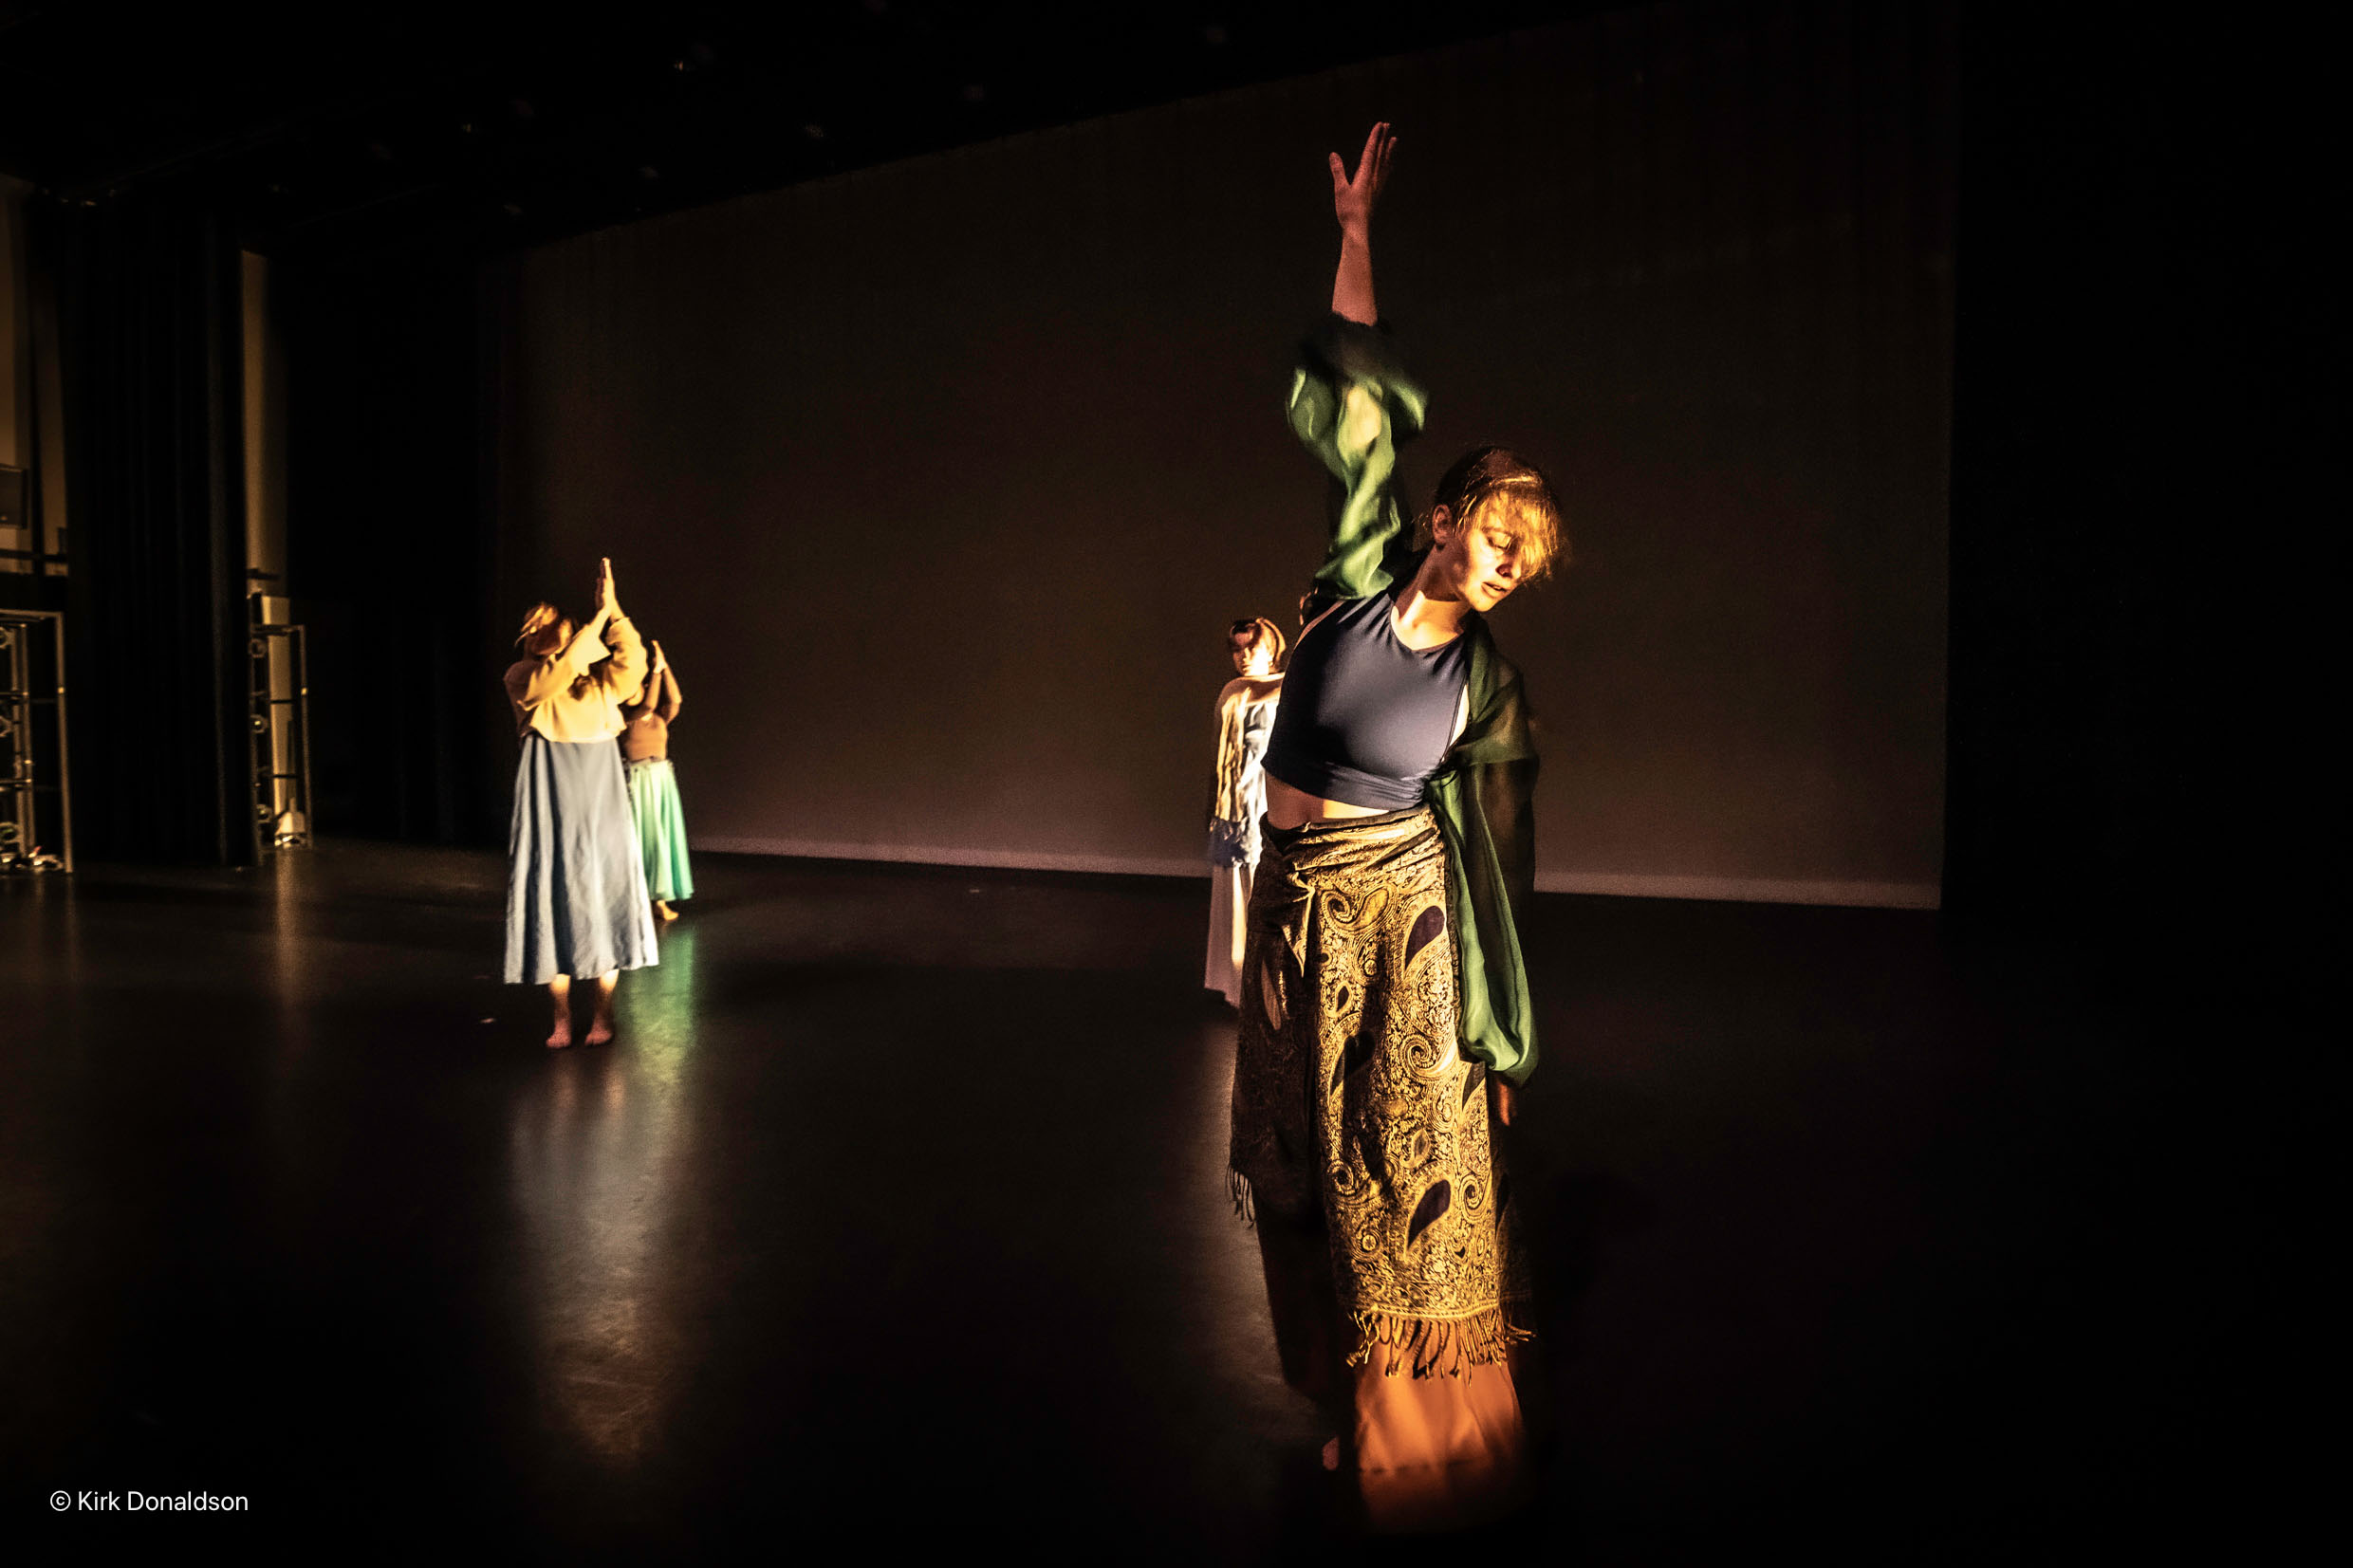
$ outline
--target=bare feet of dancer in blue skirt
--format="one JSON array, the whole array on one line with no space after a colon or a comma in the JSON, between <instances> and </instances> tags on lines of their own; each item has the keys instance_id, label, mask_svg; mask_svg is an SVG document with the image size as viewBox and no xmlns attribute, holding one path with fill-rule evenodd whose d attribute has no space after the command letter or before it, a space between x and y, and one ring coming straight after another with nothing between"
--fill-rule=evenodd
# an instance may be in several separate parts
<instances>
[{"instance_id":1,"label":"bare feet of dancer in blue skirt","mask_svg":"<svg viewBox=\"0 0 2353 1568\"><path fill-rule=\"evenodd\" d=\"M592 1045L606 1043L613 1039L615 1032L613 1013L614 998L620 970L616 969L597 978L594 1013L585 1042Z\"/></svg>"},{"instance_id":2,"label":"bare feet of dancer in blue skirt","mask_svg":"<svg viewBox=\"0 0 2353 1568\"><path fill-rule=\"evenodd\" d=\"M597 978L594 1012L585 1042L592 1045L609 1042L614 1037L613 1005L619 973L618 968ZM572 1044L570 1000L571 980L569 976L559 975L549 982L548 990L553 1005L553 1026L546 1043L549 1049L566 1048Z\"/></svg>"},{"instance_id":3,"label":"bare feet of dancer in blue skirt","mask_svg":"<svg viewBox=\"0 0 2353 1568\"><path fill-rule=\"evenodd\" d=\"M572 1044L570 1007L569 1002L570 977L559 974L549 982L547 988L553 1010L553 1026L545 1045L551 1049L565 1048Z\"/></svg>"}]
</instances>

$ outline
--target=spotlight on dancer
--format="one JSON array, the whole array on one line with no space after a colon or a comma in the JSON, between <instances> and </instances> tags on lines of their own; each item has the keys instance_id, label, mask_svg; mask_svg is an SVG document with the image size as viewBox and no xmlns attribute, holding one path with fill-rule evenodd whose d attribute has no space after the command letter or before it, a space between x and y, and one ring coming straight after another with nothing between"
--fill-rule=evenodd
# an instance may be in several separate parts
<instances>
[{"instance_id":1,"label":"spotlight on dancer","mask_svg":"<svg viewBox=\"0 0 2353 1568\"><path fill-rule=\"evenodd\" d=\"M1398 445L1420 430L1427 401L1377 322L1370 222L1395 147L1384 123L1374 127L1352 174L1336 154L1329 159L1342 244L1329 317L1305 345L1288 404L1292 430L1345 489L1264 759L1269 813L1244 951L1231 1155L1237 1204L1255 1220L1285 1377L1319 1403L1337 1433L1325 1451L1377 1530L1470 1525L1510 1510L1532 1481L1517 1346L1529 1338L1529 1293L1496 1134L1537 1054L1517 930L1533 879L1529 804L1536 759L1519 673L1498 652L1484 617L1561 556L1559 507L1541 473L1504 449L1480 447L1452 465L1412 534L1393 488Z\"/></svg>"},{"instance_id":2,"label":"spotlight on dancer","mask_svg":"<svg viewBox=\"0 0 2353 1568\"><path fill-rule=\"evenodd\" d=\"M1223 688L1217 701L1218 741L1211 805L1207 853L1213 878L1205 988L1219 992L1231 1007L1240 1005L1239 980L1251 877L1259 856L1260 820L1266 808L1262 760L1281 692L1280 667L1288 645L1281 630L1266 618L1240 618L1229 626L1226 641L1237 677Z\"/></svg>"},{"instance_id":3,"label":"spotlight on dancer","mask_svg":"<svg viewBox=\"0 0 2353 1568\"><path fill-rule=\"evenodd\" d=\"M667 751L669 729L683 704L678 683L658 639L651 643L652 660L640 691L622 710L625 726L621 738L629 801L648 892L656 915L665 923L677 917L672 903L691 898L694 892L679 793Z\"/></svg>"},{"instance_id":4,"label":"spotlight on dancer","mask_svg":"<svg viewBox=\"0 0 2353 1568\"><path fill-rule=\"evenodd\" d=\"M528 611L517 640L524 655L503 677L522 741L511 825L505 978L509 984L546 985L553 1006L549 1048L572 1045L570 987L576 978L595 984L594 1013L586 1043L603 1043L614 1036L613 1003L620 971L658 964L655 932L620 752L613 743L624 730L621 701L640 691L646 669L644 648L619 601L609 560L601 563L593 615L577 626L549 602Z\"/></svg>"}]
</instances>

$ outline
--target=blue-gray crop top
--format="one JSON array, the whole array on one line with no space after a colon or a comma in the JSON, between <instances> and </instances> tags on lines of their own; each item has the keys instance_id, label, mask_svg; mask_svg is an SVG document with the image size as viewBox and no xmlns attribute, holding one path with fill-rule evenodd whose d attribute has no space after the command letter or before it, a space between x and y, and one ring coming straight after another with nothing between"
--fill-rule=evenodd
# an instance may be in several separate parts
<instances>
[{"instance_id":1,"label":"blue-gray crop top","mask_svg":"<svg viewBox=\"0 0 2353 1568\"><path fill-rule=\"evenodd\" d=\"M1417 651L1403 645L1393 626L1394 596L1384 591L1341 602L1303 635L1288 666L1275 723L1263 763L1266 773L1307 794L1380 811L1403 809L1421 803L1425 783L1436 772L1456 732L1468 672L1470 637L1461 635L1436 648Z\"/></svg>"}]
</instances>

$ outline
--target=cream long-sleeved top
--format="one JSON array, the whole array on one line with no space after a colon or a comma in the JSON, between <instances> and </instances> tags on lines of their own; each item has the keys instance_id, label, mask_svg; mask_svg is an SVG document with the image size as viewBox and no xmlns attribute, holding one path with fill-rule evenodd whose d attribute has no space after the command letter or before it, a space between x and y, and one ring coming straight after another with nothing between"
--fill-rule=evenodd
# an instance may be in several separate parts
<instances>
[{"instance_id":1,"label":"cream long-sleeved top","mask_svg":"<svg viewBox=\"0 0 2353 1568\"><path fill-rule=\"evenodd\" d=\"M637 695L647 666L643 644L628 618L618 617L607 623L601 640L575 637L569 651L520 660L507 671L503 682L514 710L519 734L535 730L550 741L572 743L614 740L625 729L622 702Z\"/></svg>"}]
</instances>

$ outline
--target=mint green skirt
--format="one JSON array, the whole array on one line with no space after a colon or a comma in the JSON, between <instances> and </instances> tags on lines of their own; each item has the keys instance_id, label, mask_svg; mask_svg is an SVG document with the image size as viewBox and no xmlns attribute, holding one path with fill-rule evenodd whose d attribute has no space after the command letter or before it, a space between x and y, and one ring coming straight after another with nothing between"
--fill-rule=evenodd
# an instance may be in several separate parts
<instances>
[{"instance_id":1,"label":"mint green skirt","mask_svg":"<svg viewBox=\"0 0 2353 1568\"><path fill-rule=\"evenodd\" d=\"M668 903L691 897L694 892L682 810L674 769L668 758L631 761L625 765L629 798L642 859L648 898Z\"/></svg>"}]
</instances>

